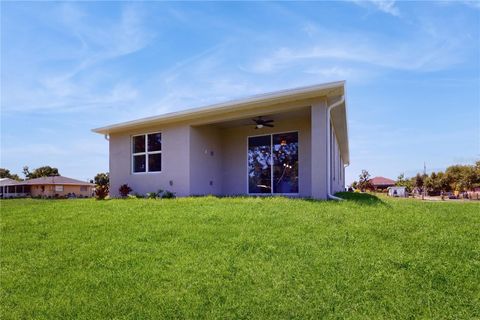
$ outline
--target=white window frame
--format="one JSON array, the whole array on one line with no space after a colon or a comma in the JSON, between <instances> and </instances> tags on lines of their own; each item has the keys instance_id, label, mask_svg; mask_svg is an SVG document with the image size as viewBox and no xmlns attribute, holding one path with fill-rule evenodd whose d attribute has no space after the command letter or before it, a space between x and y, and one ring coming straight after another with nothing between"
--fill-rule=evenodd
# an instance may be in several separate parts
<instances>
[{"instance_id":1,"label":"white window frame","mask_svg":"<svg viewBox=\"0 0 480 320\"><path fill-rule=\"evenodd\" d=\"M157 151L148 151L148 135L153 134L161 134L163 139L163 133L159 131L155 131L157 132L152 132L134 135L130 136L130 141L131 163L131 174L157 174L163 172L163 154L161 157L162 161L161 170L159 171L149 171L149 165L148 156L155 154L162 154L163 148L163 140L161 150ZM145 155L145 172L134 172L134 156ZM134 137L144 136L145 142L145 151L143 152L134 153L134 141L133 143Z\"/></svg>"},{"instance_id":2,"label":"white window frame","mask_svg":"<svg viewBox=\"0 0 480 320\"><path fill-rule=\"evenodd\" d=\"M62 185L55 185L54 187L54 191L57 192L63 192L64 190L64 186Z\"/></svg>"}]
</instances>

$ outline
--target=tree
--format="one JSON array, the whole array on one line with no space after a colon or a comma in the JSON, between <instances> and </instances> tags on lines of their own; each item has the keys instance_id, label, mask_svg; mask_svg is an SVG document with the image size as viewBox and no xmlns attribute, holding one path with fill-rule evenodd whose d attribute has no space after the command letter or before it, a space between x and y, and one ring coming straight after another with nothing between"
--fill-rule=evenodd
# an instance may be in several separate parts
<instances>
[{"instance_id":1,"label":"tree","mask_svg":"<svg viewBox=\"0 0 480 320\"><path fill-rule=\"evenodd\" d=\"M415 187L420 188L422 188L424 184L424 181L425 177L419 173L418 172L415 178Z\"/></svg>"},{"instance_id":2,"label":"tree","mask_svg":"<svg viewBox=\"0 0 480 320\"><path fill-rule=\"evenodd\" d=\"M473 189L480 186L480 161L476 161L474 165L454 165L450 166L443 172L432 172L430 176L418 173L411 181L413 185L421 189L424 187L428 191L436 194L445 191L454 191L461 192Z\"/></svg>"},{"instance_id":3,"label":"tree","mask_svg":"<svg viewBox=\"0 0 480 320\"><path fill-rule=\"evenodd\" d=\"M440 191L449 191L451 190L449 182L444 172L438 172L437 175L437 187L439 190Z\"/></svg>"},{"instance_id":4,"label":"tree","mask_svg":"<svg viewBox=\"0 0 480 320\"><path fill-rule=\"evenodd\" d=\"M33 179L42 177L55 176L59 176L60 174L57 168L52 167L48 166L44 166L37 168L30 172L28 166L24 166L23 170L24 176L25 174L26 179Z\"/></svg>"},{"instance_id":5,"label":"tree","mask_svg":"<svg viewBox=\"0 0 480 320\"><path fill-rule=\"evenodd\" d=\"M96 185L109 186L109 174L108 172L106 173L99 173L95 176L93 180L91 180L91 183L95 183Z\"/></svg>"},{"instance_id":6,"label":"tree","mask_svg":"<svg viewBox=\"0 0 480 320\"><path fill-rule=\"evenodd\" d=\"M445 174L450 184L451 189L460 192L473 189L475 187L480 185L480 175L479 160L473 165L455 165L451 166L446 169Z\"/></svg>"},{"instance_id":7,"label":"tree","mask_svg":"<svg viewBox=\"0 0 480 320\"><path fill-rule=\"evenodd\" d=\"M362 170L361 175L360 173L359 178L358 187L363 191L365 191L367 189L372 189L373 187L373 186L370 181L370 175L368 171L366 170Z\"/></svg>"},{"instance_id":8,"label":"tree","mask_svg":"<svg viewBox=\"0 0 480 320\"><path fill-rule=\"evenodd\" d=\"M90 182L96 184L95 191L96 198L101 200L105 199L108 195L109 191L109 173L98 173Z\"/></svg>"},{"instance_id":9,"label":"tree","mask_svg":"<svg viewBox=\"0 0 480 320\"><path fill-rule=\"evenodd\" d=\"M16 174L14 174L10 173L10 170L4 168L0 168L0 178L7 178L19 181L21 181L20 177Z\"/></svg>"},{"instance_id":10,"label":"tree","mask_svg":"<svg viewBox=\"0 0 480 320\"><path fill-rule=\"evenodd\" d=\"M412 183L410 179L405 178L404 172L397 177L397 180L395 184L397 186L401 186L406 187L407 192L411 192L412 188Z\"/></svg>"}]
</instances>

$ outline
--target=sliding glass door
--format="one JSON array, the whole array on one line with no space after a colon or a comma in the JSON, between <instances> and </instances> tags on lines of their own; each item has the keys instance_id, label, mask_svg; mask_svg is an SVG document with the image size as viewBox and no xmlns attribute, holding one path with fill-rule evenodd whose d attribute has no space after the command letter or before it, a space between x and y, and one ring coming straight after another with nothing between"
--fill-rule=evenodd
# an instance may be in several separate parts
<instances>
[{"instance_id":1,"label":"sliding glass door","mask_svg":"<svg viewBox=\"0 0 480 320\"><path fill-rule=\"evenodd\" d=\"M260 193L281 194L298 193L298 132L288 132L278 134L257 136L248 138L248 192L253 194Z\"/></svg>"},{"instance_id":2,"label":"sliding glass door","mask_svg":"<svg viewBox=\"0 0 480 320\"><path fill-rule=\"evenodd\" d=\"M271 136L269 135L250 137L248 140L248 169L249 193L272 193L271 172L272 161L271 144Z\"/></svg>"}]
</instances>

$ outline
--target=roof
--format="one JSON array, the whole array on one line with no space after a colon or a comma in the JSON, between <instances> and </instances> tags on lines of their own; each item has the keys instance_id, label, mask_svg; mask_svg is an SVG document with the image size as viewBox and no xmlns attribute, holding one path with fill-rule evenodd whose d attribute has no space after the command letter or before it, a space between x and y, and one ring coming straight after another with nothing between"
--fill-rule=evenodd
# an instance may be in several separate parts
<instances>
[{"instance_id":1,"label":"roof","mask_svg":"<svg viewBox=\"0 0 480 320\"><path fill-rule=\"evenodd\" d=\"M13 179L7 178L1 178L0 181L0 186L17 185L21 183Z\"/></svg>"},{"instance_id":2,"label":"roof","mask_svg":"<svg viewBox=\"0 0 480 320\"><path fill-rule=\"evenodd\" d=\"M375 177L369 180L374 186L390 186L395 184L395 181L391 179L379 176L377 177Z\"/></svg>"},{"instance_id":3,"label":"roof","mask_svg":"<svg viewBox=\"0 0 480 320\"><path fill-rule=\"evenodd\" d=\"M47 177L42 177L34 179L26 180L19 184L30 185L75 185L90 186L94 186L94 184L87 182L61 176L51 176Z\"/></svg>"},{"instance_id":4,"label":"roof","mask_svg":"<svg viewBox=\"0 0 480 320\"><path fill-rule=\"evenodd\" d=\"M334 82L296 88L257 95L249 97L201 107L149 117L131 121L114 124L98 128L92 129L93 132L106 135L112 133L150 127L156 125L163 125L169 123L184 121L190 121L203 119L207 120L213 116L226 116L234 112L245 111L277 104L322 97L326 97L330 102L345 95L345 81ZM332 121L334 125L342 154L345 163L349 164L348 129L346 111L346 104L344 101L340 106L332 111Z\"/></svg>"}]
</instances>

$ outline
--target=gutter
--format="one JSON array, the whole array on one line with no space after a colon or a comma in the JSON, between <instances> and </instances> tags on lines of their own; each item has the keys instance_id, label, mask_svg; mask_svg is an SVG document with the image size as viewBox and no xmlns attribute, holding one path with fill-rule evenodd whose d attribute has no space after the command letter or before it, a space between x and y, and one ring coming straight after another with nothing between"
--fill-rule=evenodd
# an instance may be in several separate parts
<instances>
[{"instance_id":1,"label":"gutter","mask_svg":"<svg viewBox=\"0 0 480 320\"><path fill-rule=\"evenodd\" d=\"M338 101L334 103L327 108L327 140L328 138L327 145L327 198L329 199L336 200L340 201L345 199L343 199L335 196L331 194L331 165L332 167L331 160L331 148L332 150L331 141L331 110L345 102L345 97L346 96L342 95L341 99Z\"/></svg>"}]
</instances>

